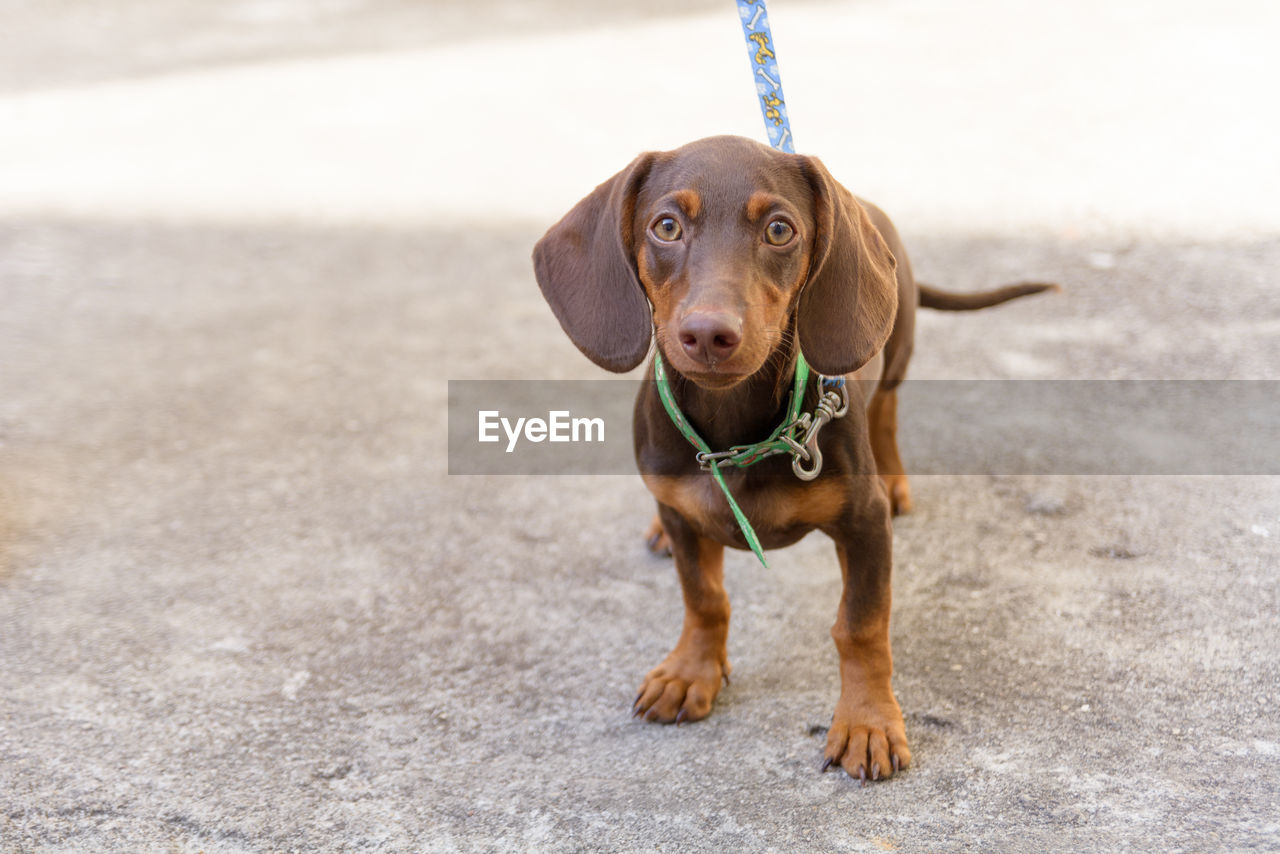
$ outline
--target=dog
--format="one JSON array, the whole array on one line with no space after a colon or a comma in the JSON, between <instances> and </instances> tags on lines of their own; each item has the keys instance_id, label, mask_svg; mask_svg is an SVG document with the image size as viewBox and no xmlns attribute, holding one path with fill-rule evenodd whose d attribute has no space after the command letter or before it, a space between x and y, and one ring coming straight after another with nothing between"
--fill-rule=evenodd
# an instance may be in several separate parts
<instances>
[{"instance_id":1,"label":"dog","mask_svg":"<svg viewBox=\"0 0 1280 854\"><path fill-rule=\"evenodd\" d=\"M633 413L634 446L638 469L658 504L649 547L671 552L682 587L686 617L674 650L645 676L631 709L647 721L683 723L706 717L730 671L726 646L731 607L723 583L724 547L746 548L749 541L726 496L731 493L764 549L784 548L816 529L834 539L844 585L831 634L839 655L841 689L828 732L821 771L837 765L863 782L886 779L912 763L902 713L891 689L891 516L911 509L909 483L897 448L897 386L903 381L912 351L916 305L952 311L980 308L1057 287L1030 282L975 294L951 294L916 282L897 231L882 211L844 189L815 157L784 153L744 138L718 135L666 152L644 153L574 206L534 247L536 281L566 334L589 359L611 372L625 372L638 366L657 342L648 377L653 378L658 357L672 400L694 431L713 449L726 449L767 438L786 417L800 356L823 378L845 378L848 416L827 422L813 444L822 466L812 481L798 480L783 453L742 468L722 467L724 492L695 458L695 449L664 406L655 382L642 383ZM805 412L814 410L827 384L811 379L803 390Z\"/></svg>"}]
</instances>

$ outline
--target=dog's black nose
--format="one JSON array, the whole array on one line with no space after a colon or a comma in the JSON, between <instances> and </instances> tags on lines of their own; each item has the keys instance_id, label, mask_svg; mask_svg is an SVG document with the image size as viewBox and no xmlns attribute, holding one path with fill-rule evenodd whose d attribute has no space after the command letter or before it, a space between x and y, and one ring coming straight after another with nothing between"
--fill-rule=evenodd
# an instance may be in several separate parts
<instances>
[{"instance_id":1,"label":"dog's black nose","mask_svg":"<svg viewBox=\"0 0 1280 854\"><path fill-rule=\"evenodd\" d=\"M709 312L695 312L685 318L679 327L678 338L685 351L691 358L710 366L729 359L737 349L742 339L741 333L742 325L741 319L725 313Z\"/></svg>"}]
</instances>

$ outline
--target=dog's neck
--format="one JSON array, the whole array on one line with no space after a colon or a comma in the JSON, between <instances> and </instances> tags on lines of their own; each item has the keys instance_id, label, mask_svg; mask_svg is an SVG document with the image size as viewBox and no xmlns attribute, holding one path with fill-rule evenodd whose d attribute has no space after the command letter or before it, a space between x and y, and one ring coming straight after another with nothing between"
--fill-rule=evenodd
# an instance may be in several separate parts
<instances>
[{"instance_id":1,"label":"dog's neck","mask_svg":"<svg viewBox=\"0 0 1280 854\"><path fill-rule=\"evenodd\" d=\"M714 451L726 450L732 446L749 444L765 440L786 419L789 396L793 386L798 349L793 346L773 352L759 371L731 388L720 390L703 388L671 367L669 359L664 359L671 389L677 404L687 420Z\"/></svg>"}]
</instances>

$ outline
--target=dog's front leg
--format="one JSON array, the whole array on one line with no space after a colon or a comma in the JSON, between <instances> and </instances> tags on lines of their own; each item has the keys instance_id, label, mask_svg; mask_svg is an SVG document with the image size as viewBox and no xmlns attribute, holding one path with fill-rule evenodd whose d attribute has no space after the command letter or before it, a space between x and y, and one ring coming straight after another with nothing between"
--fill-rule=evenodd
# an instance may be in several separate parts
<instances>
[{"instance_id":1,"label":"dog's front leg","mask_svg":"<svg viewBox=\"0 0 1280 854\"><path fill-rule=\"evenodd\" d=\"M823 771L835 764L843 767L850 776L874 780L885 778L911 762L902 713L891 689L892 661L889 634L891 594L892 533L887 499L882 489L874 488L863 506L852 508L840 526L832 531L843 576L843 588L837 618L831 632L840 658L841 693L828 735Z\"/></svg>"},{"instance_id":2,"label":"dog's front leg","mask_svg":"<svg viewBox=\"0 0 1280 854\"><path fill-rule=\"evenodd\" d=\"M728 679L727 639L731 606L723 582L723 545L698 535L674 509L659 504L659 517L668 537L681 583L685 608L683 629L675 647L660 664L647 674L633 705L633 713L650 721L675 722L695 721L707 716L724 680Z\"/></svg>"}]
</instances>

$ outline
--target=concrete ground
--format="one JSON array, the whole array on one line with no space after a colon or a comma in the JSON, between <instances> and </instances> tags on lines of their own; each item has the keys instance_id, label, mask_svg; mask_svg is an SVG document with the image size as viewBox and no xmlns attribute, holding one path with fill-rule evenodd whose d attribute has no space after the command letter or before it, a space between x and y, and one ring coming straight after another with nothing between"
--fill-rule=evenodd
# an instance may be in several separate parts
<instances>
[{"instance_id":1,"label":"concrete ground","mask_svg":"<svg viewBox=\"0 0 1280 854\"><path fill-rule=\"evenodd\" d=\"M831 546L817 535L759 565L745 552L728 557L734 677L709 720L676 729L629 720L634 686L677 636L681 601L672 568L641 548L652 505L637 477L447 476L446 379L600 378L561 333L534 284L527 254L550 220L637 152L724 130L759 136L732 12L710 3L650 18L576 2L439 4L426 27L419 4L359 0L317 4L259 0L224 4L64 3L3 9L0 97L0 852L535 851L1274 851L1280 842L1280 477L927 476L914 479L915 513L895 522L894 676L916 762L898 779L867 787L817 768L838 681L829 629L840 582ZM774 27L800 145L896 217L921 278L961 290L1024 277L1055 278L1067 292L975 315L920 317L914 378L1280 379L1280 191L1271 145L1280 126L1265 83L1280 71L1267 43L1278 16L1271 4L1096 3L1020 12L997 2L774 4Z\"/></svg>"}]
</instances>

